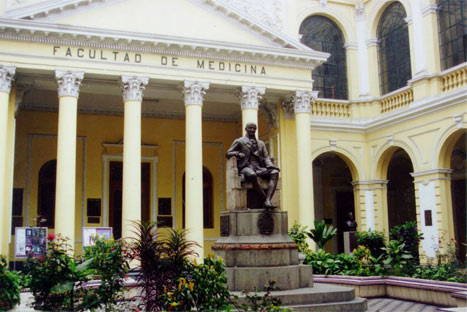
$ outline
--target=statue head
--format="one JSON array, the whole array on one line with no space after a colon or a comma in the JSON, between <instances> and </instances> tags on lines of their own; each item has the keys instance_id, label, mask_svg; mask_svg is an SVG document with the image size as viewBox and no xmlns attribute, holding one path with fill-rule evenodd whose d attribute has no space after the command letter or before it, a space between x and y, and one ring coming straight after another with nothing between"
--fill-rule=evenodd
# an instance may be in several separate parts
<instances>
[{"instance_id":1,"label":"statue head","mask_svg":"<svg viewBox=\"0 0 467 312\"><path fill-rule=\"evenodd\" d=\"M252 122L248 122L245 127L246 134L249 136L255 136L257 128L256 124Z\"/></svg>"}]
</instances>

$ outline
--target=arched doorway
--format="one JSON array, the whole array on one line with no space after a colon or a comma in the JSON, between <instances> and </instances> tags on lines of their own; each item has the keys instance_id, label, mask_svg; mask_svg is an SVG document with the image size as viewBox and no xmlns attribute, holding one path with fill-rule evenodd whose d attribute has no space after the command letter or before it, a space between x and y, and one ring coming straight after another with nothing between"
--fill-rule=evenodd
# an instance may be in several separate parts
<instances>
[{"instance_id":1,"label":"arched doorway","mask_svg":"<svg viewBox=\"0 0 467 312\"><path fill-rule=\"evenodd\" d=\"M46 162L39 170L38 184L37 219L36 226L45 226L49 228L54 228L55 212L55 205L56 183L56 160L55 159Z\"/></svg>"},{"instance_id":2,"label":"arched doorway","mask_svg":"<svg viewBox=\"0 0 467 312\"><path fill-rule=\"evenodd\" d=\"M408 154L403 149L398 148L392 155L388 168L387 175L388 184L387 189L388 217L388 222L389 230L395 226L403 224L408 221L416 221L416 213L414 181L413 177L411 175L413 172L413 167L412 162Z\"/></svg>"},{"instance_id":3,"label":"arched doorway","mask_svg":"<svg viewBox=\"0 0 467 312\"><path fill-rule=\"evenodd\" d=\"M326 223L337 227L338 233L332 243L328 243L324 248L329 252L333 252L340 253L344 252L343 232L347 230L345 223L349 212L355 213L354 195L352 183L352 174L350 169L346 163L337 153L327 152L316 158L313 162L313 186L314 198L315 220L325 220Z\"/></svg>"},{"instance_id":4,"label":"arched doorway","mask_svg":"<svg viewBox=\"0 0 467 312\"><path fill-rule=\"evenodd\" d=\"M466 145L467 136L464 132L456 142L450 158L450 162L452 171L451 176L451 187L452 205L454 221L455 238L457 242L457 255L460 261L466 261L466 247L465 245L467 240L466 221L467 216L466 211L466 190L467 186L466 182L467 174Z\"/></svg>"}]
</instances>

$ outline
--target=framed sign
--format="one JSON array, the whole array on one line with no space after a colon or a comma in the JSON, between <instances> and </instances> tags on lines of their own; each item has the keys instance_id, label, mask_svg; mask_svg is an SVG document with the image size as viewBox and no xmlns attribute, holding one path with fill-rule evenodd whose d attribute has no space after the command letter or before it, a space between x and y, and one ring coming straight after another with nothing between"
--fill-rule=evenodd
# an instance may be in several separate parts
<instances>
[{"instance_id":1,"label":"framed sign","mask_svg":"<svg viewBox=\"0 0 467 312\"><path fill-rule=\"evenodd\" d=\"M83 248L85 247L92 246L96 237L101 238L107 239L111 239L112 237L112 227L83 227Z\"/></svg>"},{"instance_id":2,"label":"framed sign","mask_svg":"<svg viewBox=\"0 0 467 312\"><path fill-rule=\"evenodd\" d=\"M15 232L15 258L25 258L30 255L34 256L38 256L45 253L47 248L47 227L16 227Z\"/></svg>"}]
</instances>

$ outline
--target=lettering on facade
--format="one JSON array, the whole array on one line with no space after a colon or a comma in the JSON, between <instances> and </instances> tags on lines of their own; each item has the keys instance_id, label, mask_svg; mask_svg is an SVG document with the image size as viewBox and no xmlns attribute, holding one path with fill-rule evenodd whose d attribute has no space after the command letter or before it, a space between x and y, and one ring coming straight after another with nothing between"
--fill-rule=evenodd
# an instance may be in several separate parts
<instances>
[{"instance_id":1,"label":"lettering on facade","mask_svg":"<svg viewBox=\"0 0 467 312\"><path fill-rule=\"evenodd\" d=\"M112 62L139 63L144 63L142 54L130 52L114 51L90 48L83 48L59 46L53 46L52 51L54 56L72 58L87 59ZM266 69L264 66L258 65L211 60L201 59L193 59L192 67L198 69L209 71L229 72L236 73L242 73L254 75L266 75ZM170 67L180 67L179 58L170 56L161 56L157 58L158 65Z\"/></svg>"}]
</instances>

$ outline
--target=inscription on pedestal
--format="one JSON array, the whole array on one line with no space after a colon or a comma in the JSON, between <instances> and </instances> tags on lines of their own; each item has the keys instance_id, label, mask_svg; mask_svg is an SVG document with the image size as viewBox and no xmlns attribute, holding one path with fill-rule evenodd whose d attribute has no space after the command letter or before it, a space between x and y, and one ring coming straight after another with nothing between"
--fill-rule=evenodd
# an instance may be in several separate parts
<instances>
[{"instance_id":1,"label":"inscription on pedestal","mask_svg":"<svg viewBox=\"0 0 467 312\"><path fill-rule=\"evenodd\" d=\"M224 215L220 217L220 234L222 237L229 236L230 230L230 222L229 215Z\"/></svg>"}]
</instances>

